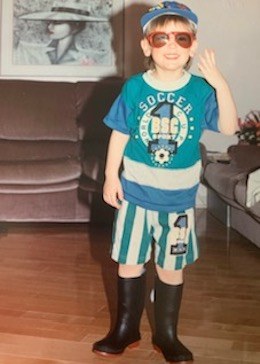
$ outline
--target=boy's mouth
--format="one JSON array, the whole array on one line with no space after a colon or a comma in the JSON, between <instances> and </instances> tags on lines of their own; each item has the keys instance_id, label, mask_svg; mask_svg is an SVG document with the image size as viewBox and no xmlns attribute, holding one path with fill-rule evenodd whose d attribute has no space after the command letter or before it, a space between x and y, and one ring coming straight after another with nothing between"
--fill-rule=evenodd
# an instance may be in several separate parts
<instances>
[{"instance_id":1,"label":"boy's mouth","mask_svg":"<svg viewBox=\"0 0 260 364\"><path fill-rule=\"evenodd\" d=\"M174 60L179 58L179 55L177 54L165 54L165 58Z\"/></svg>"}]
</instances>

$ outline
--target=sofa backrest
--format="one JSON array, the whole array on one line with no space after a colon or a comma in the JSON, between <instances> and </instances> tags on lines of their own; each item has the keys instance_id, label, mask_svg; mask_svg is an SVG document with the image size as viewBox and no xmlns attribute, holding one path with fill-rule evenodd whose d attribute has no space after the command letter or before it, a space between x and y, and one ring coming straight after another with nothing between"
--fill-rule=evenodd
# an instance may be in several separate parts
<instances>
[{"instance_id":1,"label":"sofa backrest","mask_svg":"<svg viewBox=\"0 0 260 364\"><path fill-rule=\"evenodd\" d=\"M7 140L25 140L29 141L42 140L51 140L74 141L78 141L78 129L76 123L75 88L75 84L62 82L50 82L14 80L1 80L0 85L0 139Z\"/></svg>"},{"instance_id":2,"label":"sofa backrest","mask_svg":"<svg viewBox=\"0 0 260 364\"><path fill-rule=\"evenodd\" d=\"M121 91L123 80L114 78L108 78L95 83L85 82L79 82L76 86L76 94L78 114L77 120L81 133L82 139L87 140L94 140L103 143L110 134L109 128L104 125L103 120L104 117L108 112L112 104Z\"/></svg>"}]
</instances>

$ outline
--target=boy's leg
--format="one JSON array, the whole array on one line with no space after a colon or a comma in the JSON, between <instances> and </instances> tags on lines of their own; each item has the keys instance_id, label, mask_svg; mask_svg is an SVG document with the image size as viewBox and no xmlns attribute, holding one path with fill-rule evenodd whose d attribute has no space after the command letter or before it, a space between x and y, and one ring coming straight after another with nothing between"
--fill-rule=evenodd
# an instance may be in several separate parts
<instances>
[{"instance_id":1,"label":"boy's leg","mask_svg":"<svg viewBox=\"0 0 260 364\"><path fill-rule=\"evenodd\" d=\"M119 264L118 271L118 273L119 277L124 278L133 278L140 277L144 272L144 265L142 264L135 265Z\"/></svg>"},{"instance_id":2,"label":"boy's leg","mask_svg":"<svg viewBox=\"0 0 260 364\"><path fill-rule=\"evenodd\" d=\"M180 362L193 360L193 354L179 341L177 334L177 329L180 306L182 297L183 283L175 284L165 283L166 279L171 282L178 282L180 278L180 273L174 274L179 271L173 271L171 278L169 272L162 273L159 269L155 284L155 298L154 302L155 324L155 332L152 339L153 344L156 350L160 351L168 362ZM164 283L161 278L165 279Z\"/></svg>"},{"instance_id":3,"label":"boy's leg","mask_svg":"<svg viewBox=\"0 0 260 364\"><path fill-rule=\"evenodd\" d=\"M144 308L145 292L145 281L144 264L149 258L151 249L150 245L151 239L146 218L146 213L144 209L131 204L124 200L118 212L114 225L114 229L112 250L111 254L113 259L119 263L118 274L118 284L117 317L115 326L105 338L94 344L93 351L101 355L120 354L129 346L134 347L140 339L140 333L139 329L142 313Z\"/></svg>"},{"instance_id":4,"label":"boy's leg","mask_svg":"<svg viewBox=\"0 0 260 364\"><path fill-rule=\"evenodd\" d=\"M171 285L178 285L183 284L183 271L182 269L178 270L168 270L164 269L157 265L156 264L156 268L159 279L164 283Z\"/></svg>"},{"instance_id":5,"label":"boy's leg","mask_svg":"<svg viewBox=\"0 0 260 364\"><path fill-rule=\"evenodd\" d=\"M179 214L175 213L167 214L159 214L158 219L158 225L154 233L156 241L156 250L155 254L157 274L155 285L155 298L154 302L155 324L155 331L152 340L154 347L162 353L167 361L172 362L176 362L193 360L192 353L178 340L177 331L179 312L181 304L183 287L183 270L186 265L194 262L198 257L198 249L194 223L194 211L191 209Z\"/></svg>"},{"instance_id":6,"label":"boy's leg","mask_svg":"<svg viewBox=\"0 0 260 364\"><path fill-rule=\"evenodd\" d=\"M105 356L111 355L120 354L128 347L133 347L137 346L141 338L139 329L142 313L144 308L145 292L145 275L143 272L143 266L128 267L126 266L118 270L123 276L118 276L118 289L117 312L117 319L114 327L105 338L97 342L93 346L93 351L98 354Z\"/></svg>"}]
</instances>

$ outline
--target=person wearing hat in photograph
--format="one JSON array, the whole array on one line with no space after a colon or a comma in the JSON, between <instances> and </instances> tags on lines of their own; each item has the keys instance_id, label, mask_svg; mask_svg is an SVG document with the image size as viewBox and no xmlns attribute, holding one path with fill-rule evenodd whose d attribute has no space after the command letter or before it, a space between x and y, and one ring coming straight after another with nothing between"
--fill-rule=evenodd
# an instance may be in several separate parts
<instances>
[{"instance_id":1,"label":"person wearing hat in photograph","mask_svg":"<svg viewBox=\"0 0 260 364\"><path fill-rule=\"evenodd\" d=\"M75 36L85 29L87 22L108 22L106 18L91 16L86 0L58 0L54 2L50 11L25 14L19 17L21 20L40 21L44 21L47 25L47 31L50 41L48 44L35 44L27 42L21 40L18 45L15 51L15 63L18 64L68 64L88 65L95 64L95 59L102 58L105 51L99 50L92 50L80 49L75 42Z\"/></svg>"},{"instance_id":2,"label":"person wearing hat in photograph","mask_svg":"<svg viewBox=\"0 0 260 364\"><path fill-rule=\"evenodd\" d=\"M152 337L153 347L162 354L167 362L184 362L193 360L192 352L178 339L177 326L183 288L183 269L198 259L198 247L195 229L195 221L194 210L196 193L200 182L201 162L199 140L205 128L232 136L237 129L237 116L236 109L229 86L217 66L213 50L207 49L199 58L199 68L203 77L193 75L187 71L197 48L197 35L198 19L196 14L185 5L174 1L163 1L149 10L141 18L143 33L141 47L146 58L147 71L133 76L128 79L104 120L105 124L112 129L107 155L103 193L105 202L116 208L111 251L112 259L118 263L117 285L118 289L117 308L117 317L115 325L105 338L94 343L93 352L105 356L122 354L127 347L133 347L137 345L141 337L139 328L145 300L145 265L150 259L153 241L156 271L154 299L154 319L155 327ZM123 161L123 171L120 178L119 173Z\"/></svg>"}]
</instances>

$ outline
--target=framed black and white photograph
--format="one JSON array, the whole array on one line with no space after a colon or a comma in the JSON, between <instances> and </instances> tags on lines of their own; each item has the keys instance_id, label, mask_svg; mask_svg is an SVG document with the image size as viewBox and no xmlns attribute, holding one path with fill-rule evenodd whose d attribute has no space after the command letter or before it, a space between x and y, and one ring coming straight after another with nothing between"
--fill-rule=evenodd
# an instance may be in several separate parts
<instances>
[{"instance_id":1,"label":"framed black and white photograph","mask_svg":"<svg viewBox=\"0 0 260 364\"><path fill-rule=\"evenodd\" d=\"M123 0L2 0L1 55L1 76L16 77L60 77L93 78L97 79L110 76L121 76L123 72L123 13L124 7Z\"/></svg>"}]
</instances>

